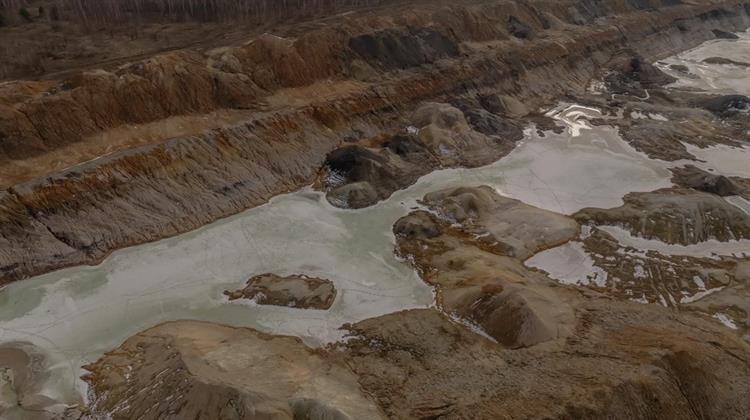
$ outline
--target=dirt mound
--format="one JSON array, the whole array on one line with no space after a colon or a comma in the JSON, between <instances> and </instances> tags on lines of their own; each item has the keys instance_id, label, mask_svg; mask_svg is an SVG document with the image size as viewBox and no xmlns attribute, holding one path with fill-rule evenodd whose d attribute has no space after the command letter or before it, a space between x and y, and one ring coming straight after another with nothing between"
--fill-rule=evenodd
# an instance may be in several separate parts
<instances>
[{"instance_id":1,"label":"dirt mound","mask_svg":"<svg viewBox=\"0 0 750 420\"><path fill-rule=\"evenodd\" d=\"M227 290L223 293L231 300L248 299L262 305L272 305L306 309L310 308L323 310L331 308L336 296L336 289L330 280L309 277L302 275L296 275L281 277L271 273L267 273L251 277L244 288L232 291Z\"/></svg>"},{"instance_id":2,"label":"dirt mound","mask_svg":"<svg viewBox=\"0 0 750 420\"><path fill-rule=\"evenodd\" d=\"M523 260L540 251L563 243L577 236L579 231L578 224L571 218L533 207L516 200L499 195L493 188L486 186L472 188L463 187L433 192L424 196L424 203L437 212L449 222L460 223L466 232L477 236L487 243L500 242L510 250L509 256Z\"/></svg>"},{"instance_id":3,"label":"dirt mound","mask_svg":"<svg viewBox=\"0 0 750 420\"><path fill-rule=\"evenodd\" d=\"M724 197L735 195L742 195L746 197L750 197L750 180L737 177L729 177L713 174L700 169L692 165L688 165L684 167L671 169L674 175L672 179L677 185L713 194Z\"/></svg>"},{"instance_id":4,"label":"dirt mound","mask_svg":"<svg viewBox=\"0 0 750 420\"><path fill-rule=\"evenodd\" d=\"M134 336L120 347L86 368L90 372L85 378L92 386L95 397L90 407L94 414L107 415L114 419L158 419L173 416L198 419L305 418L329 418L340 419L381 418L379 410L359 389L356 377L345 366L330 362L326 356L308 348L298 339L264 334L253 330L232 328L215 324L190 321L163 324Z\"/></svg>"},{"instance_id":5,"label":"dirt mound","mask_svg":"<svg viewBox=\"0 0 750 420\"><path fill-rule=\"evenodd\" d=\"M710 323L688 316L676 315L662 308L593 298L578 303L575 338L559 341L556 346L542 346L513 350L502 349L432 310L414 310L366 320L349 328L357 335L346 346L362 387L374 396L390 418L440 417L455 418L575 418L584 419L681 418L718 417L743 418L750 409L742 397L750 385L746 378L748 347ZM711 329L699 331L695 327Z\"/></svg>"},{"instance_id":6,"label":"dirt mound","mask_svg":"<svg viewBox=\"0 0 750 420\"><path fill-rule=\"evenodd\" d=\"M399 220L394 226L397 242L397 253L413 262L426 282L436 287L438 305L446 312L480 328L499 343L512 348L534 346L569 334L573 316L572 309L568 304L568 297L551 294L547 288L552 284L546 277L526 270L518 258L526 257L534 250L570 239L578 234L578 225L571 219L499 196L488 187L475 188L461 188L429 194L425 197L425 202L434 206L447 219L440 219L430 213L417 211ZM491 234L488 239L485 234L476 235L477 226ZM519 220L534 220L529 229ZM543 231L546 237L538 238Z\"/></svg>"}]
</instances>

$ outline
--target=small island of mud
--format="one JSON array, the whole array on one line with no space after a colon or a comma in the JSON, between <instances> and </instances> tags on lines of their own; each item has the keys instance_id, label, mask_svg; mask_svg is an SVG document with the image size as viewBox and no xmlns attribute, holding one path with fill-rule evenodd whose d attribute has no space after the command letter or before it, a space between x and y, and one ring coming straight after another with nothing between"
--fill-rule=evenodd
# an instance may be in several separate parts
<instances>
[{"instance_id":1,"label":"small island of mud","mask_svg":"<svg viewBox=\"0 0 750 420\"><path fill-rule=\"evenodd\" d=\"M261 305L267 305L282 306L305 309L313 309L328 310L332 305L336 296L336 289L330 280L311 277L303 275L293 275L282 277L272 273L266 273L251 277L244 288L232 291L224 291L224 295L228 297L230 301L241 299L249 299Z\"/></svg>"}]
</instances>

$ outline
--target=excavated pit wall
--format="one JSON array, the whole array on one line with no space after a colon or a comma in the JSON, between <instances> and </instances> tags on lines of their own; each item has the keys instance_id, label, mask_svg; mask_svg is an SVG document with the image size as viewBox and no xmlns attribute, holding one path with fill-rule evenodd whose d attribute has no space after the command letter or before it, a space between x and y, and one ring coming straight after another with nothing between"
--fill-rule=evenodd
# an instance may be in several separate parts
<instances>
[{"instance_id":1,"label":"excavated pit wall","mask_svg":"<svg viewBox=\"0 0 750 420\"><path fill-rule=\"evenodd\" d=\"M451 97L481 93L503 93L525 101L530 110L553 101L566 93L581 91L615 52L631 47L651 60L686 49L712 38L711 28L738 30L747 28L750 5L735 1L694 5L659 5L655 10L632 2L607 1L594 4L583 2L538 2L535 7L508 2L478 2L392 19L368 15L298 36L295 41L266 38L208 58L193 52L172 53L127 66L116 73L97 72L59 83L61 88L42 95L22 95L14 104L0 103L0 149L3 160L42 153L121 124L150 122L172 115L207 112L221 108L250 108L277 89L300 87L324 78L345 79L359 77L367 87L332 100L323 100L297 107L259 111L247 122L120 152L6 189L0 196L0 284L68 266L97 263L115 249L172 236L263 203L275 195L300 188L314 180L327 153L348 140L381 138L408 125L405 115L423 100L446 101ZM421 43L401 43L400 54L385 54L377 37L401 40L415 34ZM512 15L528 29L519 33L518 27L504 28ZM355 73L363 64L375 75L362 78Z\"/></svg>"}]
</instances>

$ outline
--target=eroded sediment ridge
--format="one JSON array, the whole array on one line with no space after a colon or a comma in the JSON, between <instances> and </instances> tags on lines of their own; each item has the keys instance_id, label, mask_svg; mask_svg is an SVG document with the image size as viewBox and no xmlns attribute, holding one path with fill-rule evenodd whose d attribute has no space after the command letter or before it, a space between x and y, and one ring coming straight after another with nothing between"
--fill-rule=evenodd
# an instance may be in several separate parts
<instances>
[{"instance_id":1,"label":"eroded sediment ridge","mask_svg":"<svg viewBox=\"0 0 750 420\"><path fill-rule=\"evenodd\" d=\"M73 167L50 174L38 167L8 173L0 207L0 268L3 283L71 265L96 263L115 249L181 233L264 202L275 195L307 185L315 179L328 153L343 143L377 144L410 125L407 116L419 102L477 95L492 99L483 104L509 120L520 120L532 110L569 92L583 91L594 74L625 47L651 59L693 46L714 36L712 28L745 29L748 7L739 1L695 4L656 1L653 8L637 3L591 3L571 1L522 3L468 2L449 6L437 4L402 7L400 19L385 18L378 9L346 15L328 22L325 27L292 34L263 35L242 46L215 50L205 54L182 50L127 65L114 72L87 72L60 82L10 82L1 86L5 98L0 105L0 154L5 165L23 167L23 160L48 156L55 164ZM197 116L223 110L233 110L231 127L212 127L211 122L195 124L194 134L173 138L152 137L123 145L128 150L108 150L95 144L111 130L124 125L156 124L177 115ZM89 162L66 161L71 154L53 156L61 146L74 148L86 143L88 158L109 154ZM500 156L496 153L483 161L452 163L483 165ZM465 107L481 109L483 105L471 100Z\"/></svg>"}]
</instances>

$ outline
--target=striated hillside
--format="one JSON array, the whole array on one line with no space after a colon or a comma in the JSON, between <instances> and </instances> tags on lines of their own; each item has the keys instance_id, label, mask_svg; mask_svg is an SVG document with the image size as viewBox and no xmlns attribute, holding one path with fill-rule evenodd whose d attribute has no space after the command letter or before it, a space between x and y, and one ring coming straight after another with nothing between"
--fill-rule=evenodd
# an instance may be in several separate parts
<instances>
[{"instance_id":1,"label":"striated hillside","mask_svg":"<svg viewBox=\"0 0 750 420\"><path fill-rule=\"evenodd\" d=\"M4 283L70 265L96 263L115 249L174 235L262 203L274 195L313 183L328 153L343 143L376 145L412 123L405 117L419 102L452 98L487 98L471 106L507 121L533 118L533 111L571 92L583 92L594 75L617 53L627 48L651 60L695 45L714 36L712 28L739 29L746 27L748 6L739 1L649 1L531 1L469 1L404 5L358 11L269 32L239 45L206 51L180 50L129 63L111 71L85 71L62 80L6 82L0 86L0 216L0 277ZM456 162L452 164L485 164L503 154L495 150L488 161Z\"/></svg>"}]
</instances>

